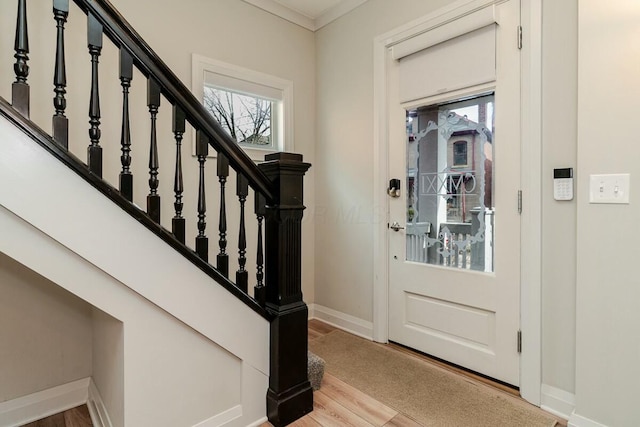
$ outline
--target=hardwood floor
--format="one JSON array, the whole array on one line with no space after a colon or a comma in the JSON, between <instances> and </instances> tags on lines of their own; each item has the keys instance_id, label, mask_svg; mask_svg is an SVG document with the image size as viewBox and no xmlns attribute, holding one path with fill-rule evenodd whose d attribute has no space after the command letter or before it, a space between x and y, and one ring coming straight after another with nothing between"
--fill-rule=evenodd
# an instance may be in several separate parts
<instances>
[{"instance_id":1,"label":"hardwood floor","mask_svg":"<svg viewBox=\"0 0 640 427\"><path fill-rule=\"evenodd\" d=\"M82 405L75 408L70 409L66 411L22 426L23 427L92 427L93 425L86 405Z\"/></svg>"},{"instance_id":2,"label":"hardwood floor","mask_svg":"<svg viewBox=\"0 0 640 427\"><path fill-rule=\"evenodd\" d=\"M345 427L349 426L358 427L422 427L417 422L387 406L335 377L325 372L321 388L314 393L314 408L313 412L293 423L290 427ZM309 321L309 340L311 341L335 330L336 328L314 319ZM261 427L272 427L268 422L261 425Z\"/></svg>"},{"instance_id":3,"label":"hardwood floor","mask_svg":"<svg viewBox=\"0 0 640 427\"><path fill-rule=\"evenodd\" d=\"M344 426L363 427L424 427L405 414L400 413L325 372L323 382L320 390L314 392L314 411L292 424L291 427L340 427ZM518 395L518 391L511 388L429 357L398 345L390 344L391 348L449 370L470 380L489 385L505 393ZM316 319L309 321L309 340L311 341L337 329ZM268 422L259 427L272 427Z\"/></svg>"}]
</instances>

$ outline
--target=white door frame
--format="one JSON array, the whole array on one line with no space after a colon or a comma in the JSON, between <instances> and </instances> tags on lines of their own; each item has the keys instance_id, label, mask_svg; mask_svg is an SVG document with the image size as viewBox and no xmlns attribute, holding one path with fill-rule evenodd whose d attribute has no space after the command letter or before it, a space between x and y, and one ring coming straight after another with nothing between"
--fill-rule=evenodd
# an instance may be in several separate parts
<instances>
[{"instance_id":1,"label":"white door frame","mask_svg":"<svg viewBox=\"0 0 640 427\"><path fill-rule=\"evenodd\" d=\"M523 33L521 90L522 108L521 186L524 199L521 220L526 226L521 227L521 308L522 351L520 365L520 391L522 398L539 407L541 399L541 236L542 214L541 210L542 144L541 138L542 72L542 0L521 0L521 18ZM374 341L388 342L388 223L389 219L388 198L385 191L388 177L388 105L387 80L388 48L403 41L460 16L503 0L459 0L454 3L378 37L374 41L374 168L373 191L374 207L380 215L374 225L374 245L373 334ZM516 41L516 29L514 29L514 44Z\"/></svg>"}]
</instances>

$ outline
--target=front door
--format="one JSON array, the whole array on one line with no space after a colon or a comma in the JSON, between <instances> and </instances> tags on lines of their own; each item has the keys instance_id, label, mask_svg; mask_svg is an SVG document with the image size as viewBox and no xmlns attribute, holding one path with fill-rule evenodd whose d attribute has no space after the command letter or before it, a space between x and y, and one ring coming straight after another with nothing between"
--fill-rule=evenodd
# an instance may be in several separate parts
<instances>
[{"instance_id":1,"label":"front door","mask_svg":"<svg viewBox=\"0 0 640 427\"><path fill-rule=\"evenodd\" d=\"M519 385L518 335L520 310L520 223L518 201L520 182L520 53L516 36L519 26L519 0L509 0L466 15L434 29L433 44L429 45L429 32L421 34L424 49L396 54L390 75L389 208L389 339L512 385ZM442 39L449 30L452 37Z\"/></svg>"}]
</instances>

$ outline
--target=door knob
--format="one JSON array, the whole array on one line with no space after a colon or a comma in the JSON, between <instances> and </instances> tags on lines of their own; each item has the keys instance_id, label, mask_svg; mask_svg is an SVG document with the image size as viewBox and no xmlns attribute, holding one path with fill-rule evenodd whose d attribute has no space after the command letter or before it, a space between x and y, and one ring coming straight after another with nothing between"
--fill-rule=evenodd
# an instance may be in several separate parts
<instances>
[{"instance_id":1,"label":"door knob","mask_svg":"<svg viewBox=\"0 0 640 427\"><path fill-rule=\"evenodd\" d=\"M397 232L400 230L405 228L401 226L400 225L400 224L396 221L395 221L388 227Z\"/></svg>"}]
</instances>

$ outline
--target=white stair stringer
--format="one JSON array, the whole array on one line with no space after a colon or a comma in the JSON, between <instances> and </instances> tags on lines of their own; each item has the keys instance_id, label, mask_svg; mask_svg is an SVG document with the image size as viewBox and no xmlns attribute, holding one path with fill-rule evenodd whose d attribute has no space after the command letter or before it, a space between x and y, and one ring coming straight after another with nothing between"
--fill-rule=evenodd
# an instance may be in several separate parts
<instances>
[{"instance_id":1,"label":"white stair stringer","mask_svg":"<svg viewBox=\"0 0 640 427\"><path fill-rule=\"evenodd\" d=\"M269 367L269 323L117 206L5 119L0 118L0 251L122 322L124 331L124 383L123 425L186 426L248 426L264 420ZM170 348L182 342L181 334L197 334L216 344L215 378L202 378L203 372L188 372L188 366L154 366L154 357L165 363L177 352ZM183 403L194 390L185 389L170 374L175 368L190 374L194 384L202 382L216 399L195 410ZM159 332L167 347L151 355L138 341L146 329L153 332L154 321L159 325L173 325ZM155 376L149 381L149 370L162 376L165 369L168 381Z\"/></svg>"}]
</instances>

